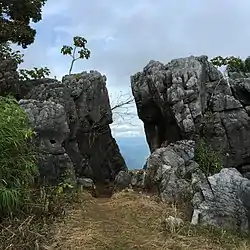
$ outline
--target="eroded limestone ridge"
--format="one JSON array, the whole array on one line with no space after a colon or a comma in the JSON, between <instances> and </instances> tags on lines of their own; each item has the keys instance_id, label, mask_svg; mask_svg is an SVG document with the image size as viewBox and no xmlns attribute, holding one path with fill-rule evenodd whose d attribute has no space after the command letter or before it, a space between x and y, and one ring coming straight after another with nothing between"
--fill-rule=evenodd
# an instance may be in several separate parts
<instances>
[{"instance_id":1,"label":"eroded limestone ridge","mask_svg":"<svg viewBox=\"0 0 250 250\"><path fill-rule=\"evenodd\" d=\"M117 173L122 170L128 170L114 138L112 137L109 125L112 123L112 115L106 83L106 77L95 71L89 71L63 77L62 82L52 79L42 79L23 82L19 91L20 104L27 112L38 136L38 144L43 151L39 166L40 168L41 177L51 182L56 182L63 175L68 175L73 176L72 171L79 177L87 177L102 182L107 179L110 180L114 179Z\"/></svg>"},{"instance_id":2,"label":"eroded limestone ridge","mask_svg":"<svg viewBox=\"0 0 250 250\"><path fill-rule=\"evenodd\" d=\"M133 94L135 99L139 117L144 123L145 130L148 143L152 152L163 145L168 145L169 143L184 139L191 139L197 141L200 137L204 137L212 146L214 150L219 151L224 158L224 165L227 167L235 167L247 170L250 163L250 119L249 115L250 101L250 74L230 74L229 79L224 78L221 72L216 69L208 60L206 56L197 57L191 56L174 60L165 65L157 61L151 61L144 68L142 72L137 73L131 77L131 82Z\"/></svg>"}]
</instances>

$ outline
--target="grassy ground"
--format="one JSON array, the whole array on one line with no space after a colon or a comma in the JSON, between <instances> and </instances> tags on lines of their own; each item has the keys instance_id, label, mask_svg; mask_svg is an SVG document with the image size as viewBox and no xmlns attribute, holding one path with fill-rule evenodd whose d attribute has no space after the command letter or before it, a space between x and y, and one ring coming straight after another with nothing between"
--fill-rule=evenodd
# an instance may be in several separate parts
<instances>
[{"instance_id":1,"label":"grassy ground","mask_svg":"<svg viewBox=\"0 0 250 250\"><path fill-rule=\"evenodd\" d=\"M174 206L160 203L156 200L145 195L133 192L120 192L109 198L94 198L87 194L82 194L81 198L81 202L77 203L72 209L68 210L63 221L55 223L52 228L53 238L51 242L43 245L40 249L55 250L76 250L80 249L85 250L106 250L155 249L165 249L180 250L184 249L203 250L236 249L241 250L246 249L250 249L250 243L247 238L235 234L209 228L202 228L192 227L187 223L180 227L173 229L167 228L162 221L169 216L179 217L185 219L185 214Z\"/></svg>"},{"instance_id":2,"label":"grassy ground","mask_svg":"<svg viewBox=\"0 0 250 250\"><path fill-rule=\"evenodd\" d=\"M57 189L52 187L44 187L32 190L31 190L33 194L28 202L19 213L13 214L7 218L0 215L0 250L39 250L45 248L41 248L42 242L48 242L53 236L51 232L52 225L56 222L62 221L64 219L66 211L71 211L75 206L80 206L82 194L75 192L66 192L59 195L57 193Z\"/></svg>"}]
</instances>

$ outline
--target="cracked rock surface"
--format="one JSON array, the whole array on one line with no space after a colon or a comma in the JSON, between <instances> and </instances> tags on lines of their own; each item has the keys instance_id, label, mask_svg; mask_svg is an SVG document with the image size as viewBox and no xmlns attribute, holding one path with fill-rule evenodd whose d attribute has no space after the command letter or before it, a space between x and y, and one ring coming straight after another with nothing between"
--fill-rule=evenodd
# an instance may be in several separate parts
<instances>
[{"instance_id":1,"label":"cracked rock surface","mask_svg":"<svg viewBox=\"0 0 250 250\"><path fill-rule=\"evenodd\" d=\"M195 225L210 225L223 228L245 232L249 232L250 206L250 180L243 177L241 173L235 168L224 168L218 173L208 177L202 172L199 165L194 160L194 151L195 142L191 140L182 140L170 144L166 147L162 147L155 150L148 159L145 177L145 184L151 186L156 186L159 192L162 201L174 203L183 202L191 202L192 206L190 211L191 223Z\"/></svg>"},{"instance_id":2,"label":"cracked rock surface","mask_svg":"<svg viewBox=\"0 0 250 250\"><path fill-rule=\"evenodd\" d=\"M224 165L227 167L236 167L241 169L245 165L249 165L250 161L250 87L250 74L231 74L228 80L224 78L221 73L209 62L206 56L197 57L191 56L190 57L177 59L173 60L167 64L156 61L151 61L144 67L143 71L137 73L131 77L131 82L133 94L135 98L139 118L143 121L148 144L152 152L163 145L167 145L172 142L184 139L191 139L197 141L201 136L206 138L215 150L220 152L224 159Z\"/></svg>"},{"instance_id":3,"label":"cracked rock surface","mask_svg":"<svg viewBox=\"0 0 250 250\"><path fill-rule=\"evenodd\" d=\"M126 165L114 138L112 137L109 125L113 122L111 109L106 84L106 77L95 71L89 71L63 77L62 82L52 79L42 79L23 82L18 94L21 99L19 103L26 111L34 128L38 135L39 145L42 145L44 158L40 163L40 171L43 177L48 180L56 181L67 168L71 171L70 163L75 171L76 176L81 177L92 178L96 181L103 182L106 180L114 180L116 175L123 170L127 171ZM65 159L65 164L62 160Z\"/></svg>"}]
</instances>

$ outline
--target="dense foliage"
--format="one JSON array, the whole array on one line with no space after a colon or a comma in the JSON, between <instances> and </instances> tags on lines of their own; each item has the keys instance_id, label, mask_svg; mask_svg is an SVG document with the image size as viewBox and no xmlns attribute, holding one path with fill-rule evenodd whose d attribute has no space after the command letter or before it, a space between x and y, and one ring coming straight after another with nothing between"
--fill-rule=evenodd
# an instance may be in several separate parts
<instances>
[{"instance_id":1,"label":"dense foliage","mask_svg":"<svg viewBox=\"0 0 250 250\"><path fill-rule=\"evenodd\" d=\"M27 69L19 69L19 79L22 80L23 80L40 79L50 75L50 71L47 67L43 67L39 68L35 67L34 68L29 70Z\"/></svg>"},{"instance_id":2,"label":"dense foliage","mask_svg":"<svg viewBox=\"0 0 250 250\"><path fill-rule=\"evenodd\" d=\"M8 98L0 97L0 169L0 213L1 215L10 213L20 208L26 197L26 189L32 184L37 173L36 160L36 156L33 148L30 142L34 133L29 126L27 115L14 99Z\"/></svg>"},{"instance_id":3,"label":"dense foliage","mask_svg":"<svg viewBox=\"0 0 250 250\"><path fill-rule=\"evenodd\" d=\"M10 43L11 42L7 42L3 43L0 43L0 59L3 60L13 60L15 61L17 65L22 63L23 61L23 54L21 54L20 50L13 51L11 48Z\"/></svg>"},{"instance_id":4,"label":"dense foliage","mask_svg":"<svg viewBox=\"0 0 250 250\"><path fill-rule=\"evenodd\" d=\"M218 56L216 57L211 59L211 61L214 65L219 67L223 66L227 66L227 71L230 72L243 72L245 73L250 72L250 57L246 57L245 61L238 57L233 56L227 57Z\"/></svg>"},{"instance_id":5,"label":"dense foliage","mask_svg":"<svg viewBox=\"0 0 250 250\"><path fill-rule=\"evenodd\" d=\"M0 0L0 31L1 29L0 38L0 43L5 43L9 41L13 43L16 43L24 48L33 43L35 38L36 33L35 29L31 28L30 23L32 22L36 22L40 21L42 17L41 15L42 7L46 2L48 0Z\"/></svg>"}]
</instances>

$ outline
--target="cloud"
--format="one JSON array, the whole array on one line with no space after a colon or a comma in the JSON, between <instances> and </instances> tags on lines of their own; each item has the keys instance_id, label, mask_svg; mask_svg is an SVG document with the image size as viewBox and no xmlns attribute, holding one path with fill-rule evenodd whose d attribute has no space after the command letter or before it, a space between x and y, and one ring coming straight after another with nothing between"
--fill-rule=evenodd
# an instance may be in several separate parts
<instances>
[{"instance_id":1,"label":"cloud","mask_svg":"<svg viewBox=\"0 0 250 250\"><path fill-rule=\"evenodd\" d=\"M42 21L35 25L37 32L36 42L26 50L24 67L28 68L34 66L47 66L52 70L52 74L60 77L68 72L70 59L60 54L62 45L71 43L72 37L76 35L83 36L88 40L88 46L92 52L91 58L88 60L75 62L74 72L79 72L85 70L96 69L107 76L109 92L114 100L118 97L117 92L122 91L126 93L130 92L130 75L139 71L152 59L167 62L174 58L205 54L211 57L219 55L225 56L230 55L235 55L243 57L247 56L250 40L249 26L250 20L249 10L250 6L249 0L236 1L232 0L177 0L173 1L167 0L129 0L125 1L119 0L73 0L62 0L58 1L48 1L44 8ZM113 131L121 133L125 136L143 133L142 123L134 117L132 126L125 131L123 126ZM136 113L134 105L131 110Z\"/></svg>"},{"instance_id":2,"label":"cloud","mask_svg":"<svg viewBox=\"0 0 250 250\"><path fill-rule=\"evenodd\" d=\"M133 122L133 125L132 123L124 124L121 123L116 125L112 124L111 126L112 130L112 134L116 137L122 138L123 137L138 137L138 135L142 135L144 132L144 131L140 123L138 122Z\"/></svg>"}]
</instances>

